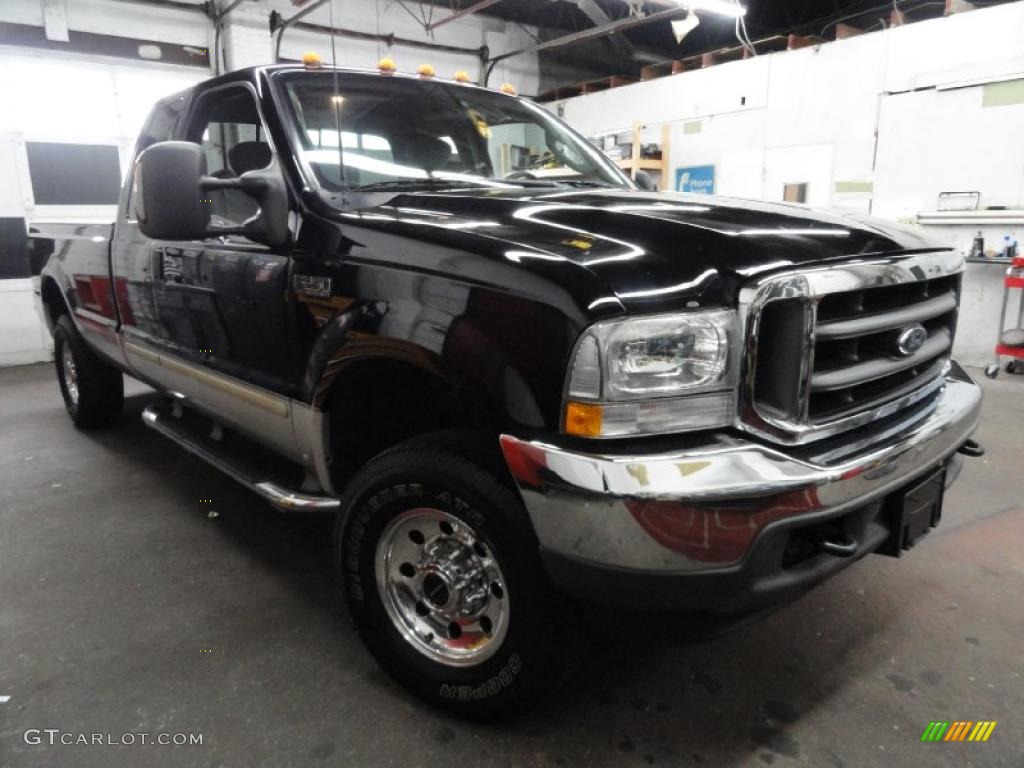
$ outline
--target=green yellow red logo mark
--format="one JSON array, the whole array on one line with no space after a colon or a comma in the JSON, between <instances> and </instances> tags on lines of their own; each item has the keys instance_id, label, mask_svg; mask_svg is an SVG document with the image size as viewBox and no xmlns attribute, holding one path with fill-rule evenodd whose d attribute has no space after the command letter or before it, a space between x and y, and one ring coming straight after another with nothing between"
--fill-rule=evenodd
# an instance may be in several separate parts
<instances>
[{"instance_id":1,"label":"green yellow red logo mark","mask_svg":"<svg viewBox=\"0 0 1024 768\"><path fill-rule=\"evenodd\" d=\"M997 723L996 721L931 721L924 731L921 737L921 742L954 741L967 741L978 742L987 741L991 735Z\"/></svg>"}]
</instances>

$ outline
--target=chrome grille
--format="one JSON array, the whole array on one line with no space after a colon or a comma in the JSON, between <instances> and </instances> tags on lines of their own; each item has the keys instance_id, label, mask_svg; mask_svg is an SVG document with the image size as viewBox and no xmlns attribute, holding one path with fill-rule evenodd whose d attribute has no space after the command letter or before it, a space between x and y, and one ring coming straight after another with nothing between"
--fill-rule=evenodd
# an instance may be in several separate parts
<instances>
[{"instance_id":1,"label":"chrome grille","mask_svg":"<svg viewBox=\"0 0 1024 768\"><path fill-rule=\"evenodd\" d=\"M957 317L962 256L952 252L940 252L792 273L763 280L741 292L741 310L746 326L747 351L740 422L744 427L784 442L803 443L865 424L923 399L939 387L950 356Z\"/></svg>"},{"instance_id":2,"label":"chrome grille","mask_svg":"<svg viewBox=\"0 0 1024 768\"><path fill-rule=\"evenodd\" d=\"M828 421L894 398L918 388L938 376L949 357L957 316L959 279L958 275L906 284L828 295L819 300L816 314L814 356L807 415L811 423ZM910 354L901 354L896 347L902 331L918 326L924 328L927 335L921 347Z\"/></svg>"}]
</instances>

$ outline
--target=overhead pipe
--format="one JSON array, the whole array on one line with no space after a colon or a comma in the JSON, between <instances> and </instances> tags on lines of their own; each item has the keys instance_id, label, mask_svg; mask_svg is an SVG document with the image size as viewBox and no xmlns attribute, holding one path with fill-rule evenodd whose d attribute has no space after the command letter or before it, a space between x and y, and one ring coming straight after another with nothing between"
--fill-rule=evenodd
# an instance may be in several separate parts
<instances>
[{"instance_id":1,"label":"overhead pipe","mask_svg":"<svg viewBox=\"0 0 1024 768\"><path fill-rule=\"evenodd\" d=\"M274 37L274 61L281 61L280 49L284 31L291 27L313 32L376 42L382 42L389 46L397 45L407 47L415 47L438 51L475 56L485 63L489 54L488 47L471 48L437 43L431 41L397 37L393 34L372 33L349 29L332 27L314 23L301 21L301 19L331 0L318 0L287 19L283 19L276 11L271 14L270 21L271 32Z\"/></svg>"},{"instance_id":2,"label":"overhead pipe","mask_svg":"<svg viewBox=\"0 0 1024 768\"><path fill-rule=\"evenodd\" d=\"M427 24L423 27L427 32L431 32L435 29L465 16L485 9L501 1L499 0L479 0L476 3L454 12L450 15L436 22Z\"/></svg>"},{"instance_id":3,"label":"overhead pipe","mask_svg":"<svg viewBox=\"0 0 1024 768\"><path fill-rule=\"evenodd\" d=\"M393 34L378 34L343 28L334 28L324 25L306 22L300 22L292 26L298 29L325 34L335 34L341 37L377 42L382 42L390 46L396 45L408 47L415 47L438 51L475 56L483 62L486 58L488 49L484 46L477 48L471 48L398 37Z\"/></svg>"},{"instance_id":4,"label":"overhead pipe","mask_svg":"<svg viewBox=\"0 0 1024 768\"><path fill-rule=\"evenodd\" d=\"M206 12L206 3L198 4L184 0L113 0L116 2L129 3L133 5L147 5L172 9L201 12Z\"/></svg>"},{"instance_id":5,"label":"overhead pipe","mask_svg":"<svg viewBox=\"0 0 1024 768\"><path fill-rule=\"evenodd\" d=\"M280 46L284 31L288 28L297 24L300 20L331 0L316 0L314 2L287 19L283 19L277 11L272 12L270 18L270 26L271 34L275 37L274 48L274 59L276 63L280 58Z\"/></svg>"},{"instance_id":6,"label":"overhead pipe","mask_svg":"<svg viewBox=\"0 0 1024 768\"><path fill-rule=\"evenodd\" d=\"M208 13L210 13L214 24L214 74L217 75L221 74L221 63L222 53L220 43L223 21L243 0L232 0L223 10L218 10L216 6L216 0L210 0L207 4Z\"/></svg>"},{"instance_id":7,"label":"overhead pipe","mask_svg":"<svg viewBox=\"0 0 1024 768\"><path fill-rule=\"evenodd\" d=\"M629 17L593 27L550 40L498 55L486 61L487 67L483 82L485 86L495 67L500 61L520 55L569 46L592 39L598 39L622 31L662 20L666 20L687 12L686 7L680 5L675 7L639 16Z\"/></svg>"}]
</instances>

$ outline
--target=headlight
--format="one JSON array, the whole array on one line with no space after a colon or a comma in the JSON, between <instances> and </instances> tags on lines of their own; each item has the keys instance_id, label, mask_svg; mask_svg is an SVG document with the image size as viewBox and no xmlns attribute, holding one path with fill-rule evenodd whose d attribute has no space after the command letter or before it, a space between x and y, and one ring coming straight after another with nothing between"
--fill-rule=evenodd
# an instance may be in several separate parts
<instances>
[{"instance_id":1,"label":"headlight","mask_svg":"<svg viewBox=\"0 0 1024 768\"><path fill-rule=\"evenodd\" d=\"M736 314L731 310L711 310L601 322L588 329L578 342L570 371L564 430L570 434L597 437L621 436L700 429L731 424L735 414L737 373Z\"/></svg>"}]
</instances>

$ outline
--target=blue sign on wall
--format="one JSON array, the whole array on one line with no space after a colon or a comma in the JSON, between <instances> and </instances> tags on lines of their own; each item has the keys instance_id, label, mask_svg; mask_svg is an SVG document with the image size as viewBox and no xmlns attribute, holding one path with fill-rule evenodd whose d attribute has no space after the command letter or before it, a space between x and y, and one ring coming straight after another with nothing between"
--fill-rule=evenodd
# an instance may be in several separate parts
<instances>
[{"instance_id":1,"label":"blue sign on wall","mask_svg":"<svg viewBox=\"0 0 1024 768\"><path fill-rule=\"evenodd\" d=\"M703 194L714 194L714 165L705 165L704 166L682 167L676 169L676 182L675 187L676 191Z\"/></svg>"}]
</instances>

